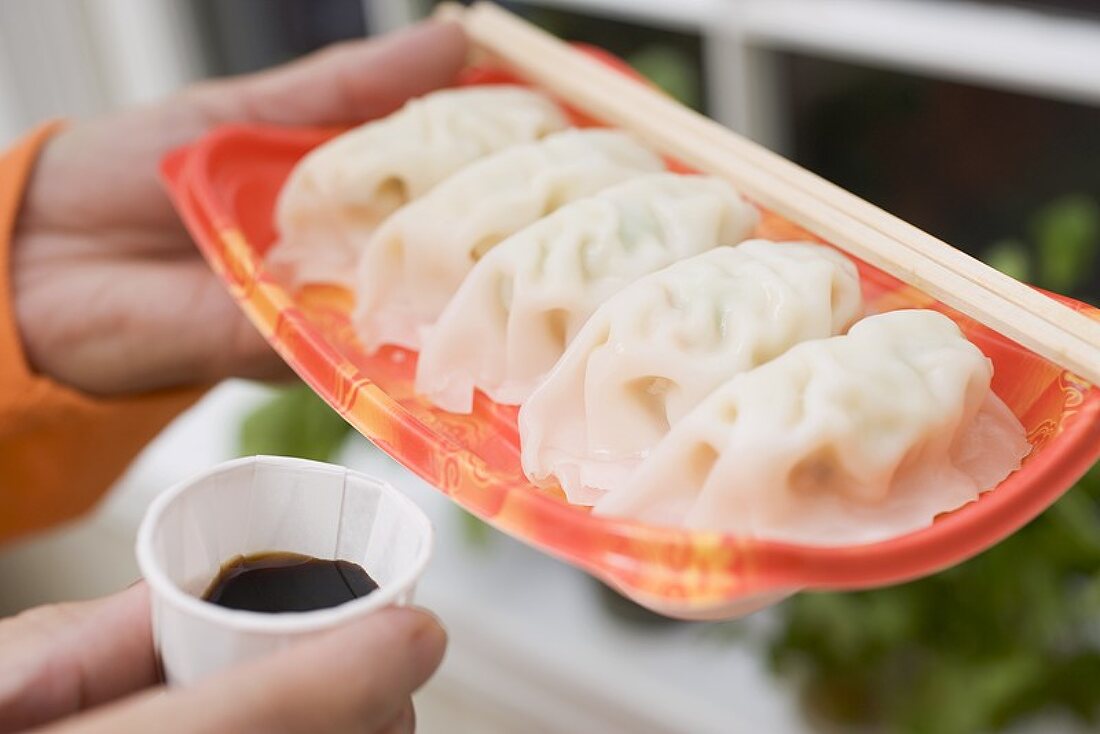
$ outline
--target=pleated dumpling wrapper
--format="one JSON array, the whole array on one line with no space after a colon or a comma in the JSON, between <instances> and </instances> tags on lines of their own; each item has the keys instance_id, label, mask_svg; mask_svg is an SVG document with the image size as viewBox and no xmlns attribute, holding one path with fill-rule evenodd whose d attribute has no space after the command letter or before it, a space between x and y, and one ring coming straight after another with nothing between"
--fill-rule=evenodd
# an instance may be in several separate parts
<instances>
[{"instance_id":1,"label":"pleated dumpling wrapper","mask_svg":"<svg viewBox=\"0 0 1100 734\"><path fill-rule=\"evenodd\" d=\"M351 287L359 254L378 225L399 207L419 197L459 169L477 159L516 144L529 142L565 128L568 122L558 107L545 96L517 86L502 85L442 90L412 100L393 114L357 127L314 149L296 165L278 197L275 216L279 239L267 255L267 265L279 279L295 287L310 282L329 282Z\"/></svg>"},{"instance_id":2,"label":"pleated dumpling wrapper","mask_svg":"<svg viewBox=\"0 0 1100 734\"><path fill-rule=\"evenodd\" d=\"M676 425L630 479L596 504L596 513L809 545L834 546L880 541L931 525L935 517L970 502L1017 469L1030 450L1022 425L990 388L992 364L949 318L929 310L903 310L870 317L856 324L847 335L800 344L772 362L729 380Z\"/></svg>"},{"instance_id":3,"label":"pleated dumpling wrapper","mask_svg":"<svg viewBox=\"0 0 1100 734\"><path fill-rule=\"evenodd\" d=\"M754 239L734 247L721 247L679 262L634 282L603 303L586 323L552 371L521 408L519 419L523 467L530 480L543 485L556 478L571 503L592 504L605 491L618 487L676 423L725 380L774 359L799 342L843 333L862 313L860 280L852 262L831 247L803 242L777 243Z\"/></svg>"},{"instance_id":4,"label":"pleated dumpling wrapper","mask_svg":"<svg viewBox=\"0 0 1100 734\"><path fill-rule=\"evenodd\" d=\"M468 166L436 187L430 194L398 211L371 237L358 266L354 323L360 340L369 352L387 343L418 349L421 329L432 325L475 264L501 241L570 202L639 175L664 170L662 159L624 132L591 129L560 132L538 142L509 148Z\"/></svg>"},{"instance_id":5,"label":"pleated dumpling wrapper","mask_svg":"<svg viewBox=\"0 0 1100 734\"><path fill-rule=\"evenodd\" d=\"M561 356L566 347L595 309L626 284L675 262L724 244L736 244L749 235L758 221L757 211L726 183L716 178L665 173L637 178L566 206L500 244L476 265L424 340L418 363L417 390L450 412L470 412L475 386L502 404L521 404Z\"/></svg>"}]
</instances>

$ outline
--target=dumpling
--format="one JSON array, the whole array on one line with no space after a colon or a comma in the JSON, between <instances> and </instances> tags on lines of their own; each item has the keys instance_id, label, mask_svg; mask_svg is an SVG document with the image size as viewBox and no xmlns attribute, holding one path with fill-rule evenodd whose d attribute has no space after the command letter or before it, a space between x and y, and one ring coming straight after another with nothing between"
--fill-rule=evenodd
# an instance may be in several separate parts
<instances>
[{"instance_id":1,"label":"dumpling","mask_svg":"<svg viewBox=\"0 0 1100 734\"><path fill-rule=\"evenodd\" d=\"M847 335L800 344L768 364L730 379L674 427L631 479L604 496L595 507L596 513L804 544L837 545L879 541L930 525L935 517L970 502L1014 471L1030 450L1022 425L990 389L992 364L947 317L929 310L903 310L870 317L856 324Z\"/></svg>"},{"instance_id":2,"label":"dumpling","mask_svg":"<svg viewBox=\"0 0 1100 734\"><path fill-rule=\"evenodd\" d=\"M666 173L640 177L569 205L501 243L474 267L423 342L418 364L417 389L441 407L454 412L470 412L475 385L499 403L517 404L523 401L552 366L597 306L629 282L674 262L724 244L735 244L750 234L757 221L757 211L724 182L717 178Z\"/></svg>"},{"instance_id":3,"label":"dumpling","mask_svg":"<svg viewBox=\"0 0 1100 734\"><path fill-rule=\"evenodd\" d=\"M389 215L410 200L418 198L442 180L474 160L514 144L532 141L568 126L560 109L543 95L515 86L502 85L442 90L414 99L395 113L363 125L337 137L306 155L292 171L277 200L276 218L279 240L267 255L267 264L278 278L295 286L310 282L330 282L351 286L355 263L369 235Z\"/></svg>"},{"instance_id":4,"label":"dumpling","mask_svg":"<svg viewBox=\"0 0 1100 734\"><path fill-rule=\"evenodd\" d=\"M685 414L728 378L776 358L797 343L843 333L861 314L861 290L856 268L844 255L823 245L752 240L735 247L721 247L675 264L631 284L600 306L573 341L551 373L522 406L519 418L523 468L536 484L556 476L571 503L590 504L605 491L621 485L633 469Z\"/></svg>"},{"instance_id":5,"label":"dumpling","mask_svg":"<svg viewBox=\"0 0 1100 734\"><path fill-rule=\"evenodd\" d=\"M573 130L559 133L538 142L513 147L472 164L439 185L430 194L398 211L373 235L361 258L357 278L355 326L360 340L369 352L386 343L413 348L420 346L420 329L433 324L475 263L501 241L565 204L637 175L664 170L662 160L626 133L607 130Z\"/></svg>"}]
</instances>

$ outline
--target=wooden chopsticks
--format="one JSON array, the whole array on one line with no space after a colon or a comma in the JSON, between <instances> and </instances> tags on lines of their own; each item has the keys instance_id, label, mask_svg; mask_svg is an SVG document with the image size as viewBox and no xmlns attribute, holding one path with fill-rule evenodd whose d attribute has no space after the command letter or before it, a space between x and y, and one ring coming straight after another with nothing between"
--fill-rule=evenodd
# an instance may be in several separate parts
<instances>
[{"instance_id":1,"label":"wooden chopsticks","mask_svg":"<svg viewBox=\"0 0 1100 734\"><path fill-rule=\"evenodd\" d=\"M629 130L655 148L699 170L725 178L754 201L800 225L855 256L896 277L1086 379L1100 386L1100 324L995 270L955 248L672 100L663 94L612 69L515 16L485 1L466 8L450 5L440 14L461 23L476 49L594 117Z\"/></svg>"}]
</instances>

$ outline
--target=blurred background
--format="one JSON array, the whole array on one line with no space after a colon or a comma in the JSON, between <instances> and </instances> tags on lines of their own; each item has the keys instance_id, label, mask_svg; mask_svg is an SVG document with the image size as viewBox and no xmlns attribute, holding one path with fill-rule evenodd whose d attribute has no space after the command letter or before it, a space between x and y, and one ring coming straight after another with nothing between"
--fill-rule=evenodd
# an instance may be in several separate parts
<instances>
[{"instance_id":1,"label":"blurred background","mask_svg":"<svg viewBox=\"0 0 1100 734\"><path fill-rule=\"evenodd\" d=\"M803 595L741 622L705 625L663 621L626 602L577 571L529 550L466 516L355 435L309 392L229 381L171 426L135 463L94 516L80 523L0 551L0 614L61 598L94 596L121 587L138 576L131 549L137 522L156 492L208 465L241 453L287 453L331 460L388 477L429 510L440 534L439 548L418 600L438 612L451 630L452 644L442 671L419 696L420 730L424 732L957 732L1100 732L1100 475L1096 470L1052 509L1007 542L956 569L916 583L867 593ZM527 0L504 4L561 37L598 44L620 55L678 99L953 244L1037 285L1100 304L1100 4L1093 0ZM392 30L428 13L433 3L419 0L0 0L0 146L43 118L87 116L156 99L198 78L244 72L279 63L333 41Z\"/></svg>"}]
</instances>

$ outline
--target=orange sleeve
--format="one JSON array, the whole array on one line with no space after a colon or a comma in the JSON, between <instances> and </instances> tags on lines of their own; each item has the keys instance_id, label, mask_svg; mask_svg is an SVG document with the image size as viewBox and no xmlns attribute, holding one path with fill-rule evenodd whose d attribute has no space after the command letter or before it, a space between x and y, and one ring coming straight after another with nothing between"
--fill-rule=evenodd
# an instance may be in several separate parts
<instances>
[{"instance_id":1,"label":"orange sleeve","mask_svg":"<svg viewBox=\"0 0 1100 734\"><path fill-rule=\"evenodd\" d=\"M25 359L13 311L9 265L12 234L24 190L42 145L61 127L57 122L42 126L0 157L0 542L70 519L90 508L148 440L203 392L192 389L107 400L92 399L31 371Z\"/></svg>"}]
</instances>

